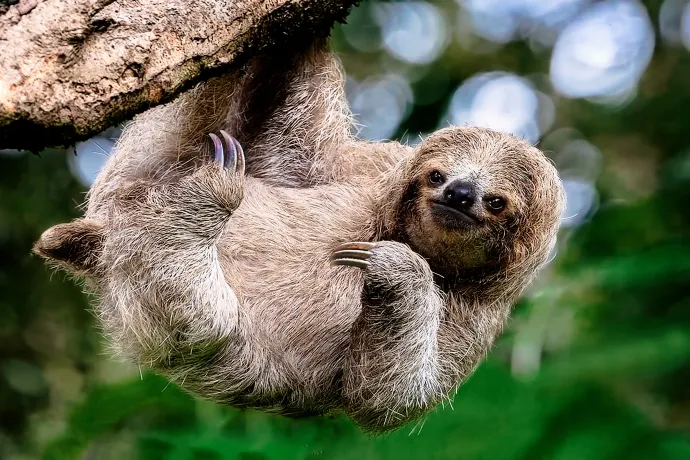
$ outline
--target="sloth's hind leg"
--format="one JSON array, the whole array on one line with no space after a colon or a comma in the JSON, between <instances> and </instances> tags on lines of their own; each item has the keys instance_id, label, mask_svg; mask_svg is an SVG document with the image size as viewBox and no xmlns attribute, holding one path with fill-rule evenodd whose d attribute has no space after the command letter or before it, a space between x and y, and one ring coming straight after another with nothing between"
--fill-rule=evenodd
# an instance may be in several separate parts
<instances>
[{"instance_id":1,"label":"sloth's hind leg","mask_svg":"<svg viewBox=\"0 0 690 460\"><path fill-rule=\"evenodd\" d=\"M148 366L172 378L186 388L200 395L237 404L271 404L271 399L286 392L289 373L278 352L274 353L254 330L250 320L244 313L232 288L228 285L220 263L216 244L230 216L242 200L244 161L241 145L222 131L211 136L215 147L209 162L174 184L148 186L144 183L134 184L118 193L110 216L103 249L104 266L107 270L99 311L107 334L120 352L141 365Z\"/></svg>"},{"instance_id":2,"label":"sloth's hind leg","mask_svg":"<svg viewBox=\"0 0 690 460\"><path fill-rule=\"evenodd\" d=\"M209 162L174 184L152 185L143 182L137 182L119 191L110 210L103 248L103 265L107 268L103 307L105 323L118 329L117 343L139 362L162 368L174 366L174 355L201 351L210 343L225 337L237 328L238 308L236 296L225 281L218 260L216 242L229 218L242 200L242 177L244 166L242 150L237 142L225 133L210 135L215 147Z\"/></svg>"}]
</instances>

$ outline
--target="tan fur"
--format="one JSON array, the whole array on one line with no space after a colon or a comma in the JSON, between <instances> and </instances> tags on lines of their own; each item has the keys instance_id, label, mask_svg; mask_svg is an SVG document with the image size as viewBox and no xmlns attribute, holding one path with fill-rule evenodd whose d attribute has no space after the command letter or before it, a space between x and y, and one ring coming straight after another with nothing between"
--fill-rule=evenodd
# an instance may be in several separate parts
<instances>
[{"instance_id":1,"label":"tan fur","mask_svg":"<svg viewBox=\"0 0 690 460\"><path fill-rule=\"evenodd\" d=\"M564 202L563 191L556 170L537 149L508 135L480 128L448 128L435 133L414 150L396 143L357 143L349 132L350 122L339 65L322 40L304 51L259 57L240 70L204 84L166 106L148 111L129 125L89 194L86 218L48 230L36 245L35 252L84 278L99 296L97 309L106 334L120 353L165 375L192 392L219 402L298 416L341 410L370 432L385 432L420 418L450 394L478 366L508 318L511 305L529 283L553 247ZM500 194L509 200L506 210L496 216L478 207L483 225L462 229L445 228L432 214L431 201L440 193L425 180L432 169L442 170L450 178L473 180L482 194ZM242 177L211 163L205 133L226 127L245 146L248 173ZM366 270L331 265L328 258L339 244L351 241L377 242ZM91 232L98 245L75 245L73 236ZM72 252L59 249L74 244Z\"/></svg>"}]
</instances>

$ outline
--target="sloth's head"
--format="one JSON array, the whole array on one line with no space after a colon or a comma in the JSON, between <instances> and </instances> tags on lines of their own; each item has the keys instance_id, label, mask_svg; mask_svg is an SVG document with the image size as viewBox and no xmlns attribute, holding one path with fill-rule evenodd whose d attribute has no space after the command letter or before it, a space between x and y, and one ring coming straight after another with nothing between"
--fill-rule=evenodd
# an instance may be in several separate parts
<instances>
[{"instance_id":1,"label":"sloth's head","mask_svg":"<svg viewBox=\"0 0 690 460\"><path fill-rule=\"evenodd\" d=\"M546 260L553 247L565 201L561 181L555 168L540 150L512 136L483 128L453 128L442 129L428 137L419 147L405 166L399 186L400 199L395 216L396 233L429 261L438 273L485 280L492 275L502 278L533 274Z\"/></svg>"}]
</instances>

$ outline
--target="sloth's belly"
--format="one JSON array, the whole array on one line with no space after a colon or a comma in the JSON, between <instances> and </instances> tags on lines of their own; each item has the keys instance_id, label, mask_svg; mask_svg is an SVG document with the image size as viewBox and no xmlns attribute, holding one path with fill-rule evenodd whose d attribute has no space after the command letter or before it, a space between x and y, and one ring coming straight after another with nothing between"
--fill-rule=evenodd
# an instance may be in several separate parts
<instances>
[{"instance_id":1,"label":"sloth's belly","mask_svg":"<svg viewBox=\"0 0 690 460\"><path fill-rule=\"evenodd\" d=\"M334 380L342 368L350 340L350 330L361 309L362 273L356 268L330 266L329 258L331 251L342 242L363 238L356 230L360 225L348 209L341 209L336 213L324 206L318 209L313 208L307 193L297 205L274 201L250 192L245 195L245 200L232 217L218 246L220 260L226 280L238 297L241 311L251 319L254 333L260 334L267 345L284 356L306 378L305 385L318 388Z\"/></svg>"},{"instance_id":2,"label":"sloth's belly","mask_svg":"<svg viewBox=\"0 0 690 460\"><path fill-rule=\"evenodd\" d=\"M356 269L330 266L326 257L306 253L303 258L297 258L292 251L278 249L270 252L270 257L264 257L258 252L245 249L247 257L232 258L232 253L225 253L222 258L226 279L237 295L241 310L249 316L257 333L261 334L271 348L282 353L298 368L308 369L310 373L319 374L319 379L340 369L349 343L350 330L361 309L360 303L362 284L361 274Z\"/></svg>"}]
</instances>

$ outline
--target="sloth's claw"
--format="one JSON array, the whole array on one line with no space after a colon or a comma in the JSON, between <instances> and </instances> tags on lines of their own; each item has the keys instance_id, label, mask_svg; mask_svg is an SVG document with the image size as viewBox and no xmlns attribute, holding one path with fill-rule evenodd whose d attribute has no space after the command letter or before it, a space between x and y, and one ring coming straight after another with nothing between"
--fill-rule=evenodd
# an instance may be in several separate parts
<instances>
[{"instance_id":1,"label":"sloth's claw","mask_svg":"<svg viewBox=\"0 0 690 460\"><path fill-rule=\"evenodd\" d=\"M224 165L226 169L228 169L233 172L236 171L238 154L236 145L233 140L225 131L221 130L220 132L226 142L228 150Z\"/></svg>"},{"instance_id":2,"label":"sloth's claw","mask_svg":"<svg viewBox=\"0 0 690 460\"><path fill-rule=\"evenodd\" d=\"M362 269L366 269L370 266L370 262L363 260L352 259L346 258L341 259L337 259L333 260L331 264L335 266L349 266Z\"/></svg>"},{"instance_id":3,"label":"sloth's claw","mask_svg":"<svg viewBox=\"0 0 690 460\"><path fill-rule=\"evenodd\" d=\"M224 151L223 146L220 139L217 135L213 133L209 133L208 135L211 139L214 145L214 160L216 163L223 164L224 162Z\"/></svg>"},{"instance_id":4,"label":"sloth's claw","mask_svg":"<svg viewBox=\"0 0 690 460\"><path fill-rule=\"evenodd\" d=\"M347 242L349 243L344 243L335 248L335 251L350 250L354 250L369 251L375 247L377 243L367 242Z\"/></svg>"},{"instance_id":5,"label":"sloth's claw","mask_svg":"<svg viewBox=\"0 0 690 460\"><path fill-rule=\"evenodd\" d=\"M245 158L242 146L236 139L223 130L220 130L221 135L223 136L230 150L236 153L235 154L236 161L234 163L234 168L236 168L236 172L241 175L243 175L245 171Z\"/></svg>"},{"instance_id":6,"label":"sloth's claw","mask_svg":"<svg viewBox=\"0 0 690 460\"><path fill-rule=\"evenodd\" d=\"M338 246L332 254L330 258L332 265L350 266L362 269L365 269L370 266L369 258L373 255L370 250L374 248L375 243L365 242L350 242Z\"/></svg>"},{"instance_id":7,"label":"sloth's claw","mask_svg":"<svg viewBox=\"0 0 690 460\"><path fill-rule=\"evenodd\" d=\"M227 169L240 175L244 175L245 169L245 161L243 149L238 141L223 130L219 130L221 135L225 141L227 148L227 153L222 141L215 133L209 133L208 135L214 143L214 162L222 165Z\"/></svg>"}]
</instances>

